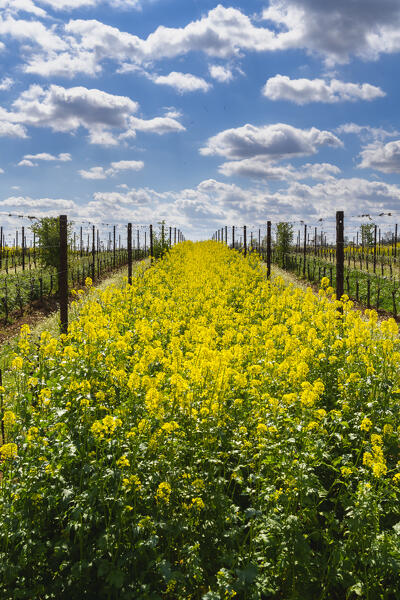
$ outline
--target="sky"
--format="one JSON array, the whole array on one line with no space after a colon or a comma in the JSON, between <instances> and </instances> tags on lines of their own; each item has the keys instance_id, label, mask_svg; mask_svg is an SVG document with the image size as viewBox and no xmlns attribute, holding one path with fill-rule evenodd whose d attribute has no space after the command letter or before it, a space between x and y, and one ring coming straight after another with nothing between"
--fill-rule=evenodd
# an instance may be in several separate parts
<instances>
[{"instance_id":1,"label":"sky","mask_svg":"<svg viewBox=\"0 0 400 600\"><path fill-rule=\"evenodd\" d=\"M244 0L221 2L205 0L0 0L0 222L11 226L12 220L4 212L38 216L66 214L72 219L112 223L156 223L165 219L167 224L181 228L187 239L207 239L222 225L263 225L268 221L296 220L314 224L320 219L333 222L335 210L344 210L348 224L360 214L400 213L400 88L398 70L400 47L400 2L396 0Z\"/></svg>"}]
</instances>

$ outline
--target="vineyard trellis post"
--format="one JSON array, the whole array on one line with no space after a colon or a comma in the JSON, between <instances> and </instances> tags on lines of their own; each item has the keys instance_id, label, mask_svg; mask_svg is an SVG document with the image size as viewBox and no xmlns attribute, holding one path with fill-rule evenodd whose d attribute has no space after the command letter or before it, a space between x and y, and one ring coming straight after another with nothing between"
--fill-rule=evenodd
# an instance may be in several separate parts
<instances>
[{"instance_id":1,"label":"vineyard trellis post","mask_svg":"<svg viewBox=\"0 0 400 600\"><path fill-rule=\"evenodd\" d=\"M397 245L398 229L398 225L396 222L395 226L394 243L394 257L396 260L397 254Z\"/></svg>"},{"instance_id":2,"label":"vineyard trellis post","mask_svg":"<svg viewBox=\"0 0 400 600\"><path fill-rule=\"evenodd\" d=\"M235 247L235 226L232 226L232 249L236 248Z\"/></svg>"},{"instance_id":3,"label":"vineyard trellis post","mask_svg":"<svg viewBox=\"0 0 400 600\"><path fill-rule=\"evenodd\" d=\"M92 281L96 280L95 279L95 259L96 255L95 244L95 225L92 225L92 265L91 269L92 277Z\"/></svg>"},{"instance_id":4,"label":"vineyard trellis post","mask_svg":"<svg viewBox=\"0 0 400 600\"><path fill-rule=\"evenodd\" d=\"M172 235L172 228L170 225L169 230L169 246L171 249Z\"/></svg>"},{"instance_id":5,"label":"vineyard trellis post","mask_svg":"<svg viewBox=\"0 0 400 600\"><path fill-rule=\"evenodd\" d=\"M150 231L150 252L151 262L153 261L154 255L153 238L153 227L151 223L149 227Z\"/></svg>"},{"instance_id":6,"label":"vineyard trellis post","mask_svg":"<svg viewBox=\"0 0 400 600\"><path fill-rule=\"evenodd\" d=\"M127 233L127 240L128 260L128 284L131 285L132 283L132 223L128 222Z\"/></svg>"},{"instance_id":7,"label":"vineyard trellis post","mask_svg":"<svg viewBox=\"0 0 400 600\"><path fill-rule=\"evenodd\" d=\"M306 262L307 242L307 224L305 224L304 227L304 235L303 254L303 277L305 277L306 273Z\"/></svg>"},{"instance_id":8,"label":"vineyard trellis post","mask_svg":"<svg viewBox=\"0 0 400 600\"><path fill-rule=\"evenodd\" d=\"M344 211L337 211L336 214L336 296L338 300L343 296L344 290Z\"/></svg>"},{"instance_id":9,"label":"vineyard trellis post","mask_svg":"<svg viewBox=\"0 0 400 600\"><path fill-rule=\"evenodd\" d=\"M248 255L247 254L247 227L245 224L243 227L243 236L244 252L244 256Z\"/></svg>"},{"instance_id":10,"label":"vineyard trellis post","mask_svg":"<svg viewBox=\"0 0 400 600\"><path fill-rule=\"evenodd\" d=\"M374 230L374 245L373 264L373 272L376 273L376 267L377 241L377 226L375 223Z\"/></svg>"},{"instance_id":11,"label":"vineyard trellis post","mask_svg":"<svg viewBox=\"0 0 400 600\"><path fill-rule=\"evenodd\" d=\"M225 226L225 243L227 246L228 242L228 239L227 226Z\"/></svg>"},{"instance_id":12,"label":"vineyard trellis post","mask_svg":"<svg viewBox=\"0 0 400 600\"><path fill-rule=\"evenodd\" d=\"M116 227L114 224L113 229L113 268L117 267L116 266Z\"/></svg>"},{"instance_id":13,"label":"vineyard trellis post","mask_svg":"<svg viewBox=\"0 0 400 600\"><path fill-rule=\"evenodd\" d=\"M59 283L58 281L59 289L60 323L61 333L67 334L68 326L68 232L67 215L60 215L59 220Z\"/></svg>"},{"instance_id":14,"label":"vineyard trellis post","mask_svg":"<svg viewBox=\"0 0 400 600\"><path fill-rule=\"evenodd\" d=\"M270 278L271 272L271 221L268 221L267 224L267 277Z\"/></svg>"}]
</instances>

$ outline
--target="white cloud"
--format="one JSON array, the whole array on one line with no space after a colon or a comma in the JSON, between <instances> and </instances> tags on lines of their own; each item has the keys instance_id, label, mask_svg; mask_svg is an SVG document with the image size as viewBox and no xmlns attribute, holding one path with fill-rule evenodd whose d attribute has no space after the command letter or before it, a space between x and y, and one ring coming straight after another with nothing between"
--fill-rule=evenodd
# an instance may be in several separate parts
<instances>
[{"instance_id":1,"label":"white cloud","mask_svg":"<svg viewBox=\"0 0 400 600\"><path fill-rule=\"evenodd\" d=\"M107 177L103 167L99 166L97 167L92 167L91 169L87 170L79 170L79 174L80 174L82 178L87 179L93 180L106 179Z\"/></svg>"},{"instance_id":2,"label":"white cloud","mask_svg":"<svg viewBox=\"0 0 400 600\"><path fill-rule=\"evenodd\" d=\"M372 127L369 125L360 126L360 125L353 123L345 123L336 128L336 132L340 134L354 134L360 136L361 139L365 139L372 138L375 140L383 140L389 137L396 137L400 135L400 132L396 130L388 131L382 128L378 127Z\"/></svg>"},{"instance_id":3,"label":"white cloud","mask_svg":"<svg viewBox=\"0 0 400 600\"><path fill-rule=\"evenodd\" d=\"M188 73L182 73L174 71L165 76L155 76L151 78L157 85L166 85L174 88L181 93L200 91L207 92L211 87L211 85L201 78Z\"/></svg>"},{"instance_id":4,"label":"white cloud","mask_svg":"<svg viewBox=\"0 0 400 600\"><path fill-rule=\"evenodd\" d=\"M332 78L329 82L322 79L291 79L288 77L279 74L267 80L262 93L271 100L287 100L295 103L301 105L312 102L334 103L344 101L371 100L387 95L379 87L371 85L367 83L361 84L347 83Z\"/></svg>"},{"instance_id":5,"label":"white cloud","mask_svg":"<svg viewBox=\"0 0 400 600\"><path fill-rule=\"evenodd\" d=\"M116 172L118 171L125 170L129 170L138 171L144 168L144 162L142 161L136 161L122 160L120 161L111 163L111 169L108 170L110 171Z\"/></svg>"},{"instance_id":6,"label":"white cloud","mask_svg":"<svg viewBox=\"0 0 400 600\"><path fill-rule=\"evenodd\" d=\"M104 3L107 3L116 8L128 9L132 8L137 9L141 6L139 0L68 0L36 0L41 4L47 5L56 11L67 11L85 7L94 7Z\"/></svg>"},{"instance_id":7,"label":"white cloud","mask_svg":"<svg viewBox=\"0 0 400 600\"><path fill-rule=\"evenodd\" d=\"M210 65L209 70L210 76L214 79L222 83L227 83L233 79L233 75L232 71L228 68L220 65Z\"/></svg>"},{"instance_id":8,"label":"white cloud","mask_svg":"<svg viewBox=\"0 0 400 600\"><path fill-rule=\"evenodd\" d=\"M71 161L72 159L70 154L68 153L60 153L57 158L57 156L47 153L40 153L36 154L28 154L24 156L24 159L31 160L53 161L66 162Z\"/></svg>"},{"instance_id":9,"label":"white cloud","mask_svg":"<svg viewBox=\"0 0 400 600\"><path fill-rule=\"evenodd\" d=\"M269 7L264 10L263 17L281 30L280 39L283 48L302 48L322 54L330 64L347 62L352 54L368 59L377 58L380 53L398 52L400 48L400 4L395 0L337 0L333 2L324 2L320 0L270 0Z\"/></svg>"},{"instance_id":10,"label":"white cloud","mask_svg":"<svg viewBox=\"0 0 400 600\"><path fill-rule=\"evenodd\" d=\"M33 14L39 17L46 17L46 11L40 8L34 4L32 0L0 0L0 9L11 14L16 14L20 12L25 12Z\"/></svg>"},{"instance_id":11,"label":"white cloud","mask_svg":"<svg viewBox=\"0 0 400 600\"><path fill-rule=\"evenodd\" d=\"M308 163L298 168L296 168L291 165L279 165L265 157L256 156L251 158L235 161L229 161L222 164L219 168L219 172L226 176L240 176L254 179L291 181L311 178L314 179L325 180L337 175L340 173L340 169L335 165L327 163Z\"/></svg>"},{"instance_id":12,"label":"white cloud","mask_svg":"<svg viewBox=\"0 0 400 600\"><path fill-rule=\"evenodd\" d=\"M68 44L61 37L54 33L55 27L47 28L39 21L16 19L7 13L5 17L0 16L0 36L8 36L19 41L23 42L27 41L43 48L46 53L51 52L58 52L68 49Z\"/></svg>"},{"instance_id":13,"label":"white cloud","mask_svg":"<svg viewBox=\"0 0 400 600\"><path fill-rule=\"evenodd\" d=\"M249 17L239 10L218 5L199 20L194 21L181 28L175 28L160 26L145 39L94 20L74 19L65 26L66 40L69 47L49 53L48 49L44 52L29 57L27 70L32 73L38 73L45 76L60 75L72 77L78 73L95 74L100 72L103 60L115 60L126 70L167 58L173 58L194 51L204 52L206 55L219 58L235 57L245 50L258 52L278 49L281 45L279 38L274 32L266 28L255 26ZM180 86L185 91L193 88L196 82L170 75L168 81ZM197 89L206 89L204 79L203 83L197 82Z\"/></svg>"},{"instance_id":14,"label":"white cloud","mask_svg":"<svg viewBox=\"0 0 400 600\"><path fill-rule=\"evenodd\" d=\"M4 174L4 171L1 167L0 170L0 174Z\"/></svg>"},{"instance_id":15,"label":"white cloud","mask_svg":"<svg viewBox=\"0 0 400 600\"><path fill-rule=\"evenodd\" d=\"M9 119L34 127L49 127L54 131L72 133L83 127L88 131L90 143L105 145L114 145L118 143L111 134L112 129L125 130L128 124L128 117L137 110L138 104L128 97L112 95L97 89L89 89L82 87L76 87L68 89L53 85L46 89L38 85L31 85L13 104L14 113L8 113Z\"/></svg>"},{"instance_id":16,"label":"white cloud","mask_svg":"<svg viewBox=\"0 0 400 600\"><path fill-rule=\"evenodd\" d=\"M367 145L360 153L361 161L358 166L361 168L369 168L381 171L385 173L400 173L400 140L385 143L377 142Z\"/></svg>"},{"instance_id":17,"label":"white cloud","mask_svg":"<svg viewBox=\"0 0 400 600\"><path fill-rule=\"evenodd\" d=\"M134 137L136 130L161 134L171 132L184 131L185 129L178 121L169 117L156 117L148 120L132 117L139 107L138 103L125 96L113 95L97 89L88 89L81 86L68 89L60 86L52 85L47 89L37 84L32 85L12 103L13 112L8 112L0 107L0 135L12 135L22 137L27 137L23 125L37 127L48 127L57 132L74 133L81 127L87 130L89 143L107 146L118 145L118 137Z\"/></svg>"},{"instance_id":18,"label":"white cloud","mask_svg":"<svg viewBox=\"0 0 400 600\"><path fill-rule=\"evenodd\" d=\"M14 80L13 79L9 77L4 77L0 82L0 91L6 91L10 89L14 84Z\"/></svg>"},{"instance_id":19,"label":"white cloud","mask_svg":"<svg viewBox=\"0 0 400 600\"><path fill-rule=\"evenodd\" d=\"M78 170L81 177L85 179L105 179L110 176L114 176L123 171L138 171L144 168L144 161L138 161L122 160L120 161L112 162L110 167L106 169L100 166L94 167L88 170Z\"/></svg>"},{"instance_id":20,"label":"white cloud","mask_svg":"<svg viewBox=\"0 0 400 600\"><path fill-rule=\"evenodd\" d=\"M296 156L315 154L320 146L326 145L337 147L342 145L341 141L329 131L322 131L316 128L306 129L299 129L282 123L257 127L249 124L233 129L227 129L208 139L206 146L200 149L200 153L204 155L218 155L232 159L243 159L258 156L265 156L275 160Z\"/></svg>"},{"instance_id":21,"label":"white cloud","mask_svg":"<svg viewBox=\"0 0 400 600\"><path fill-rule=\"evenodd\" d=\"M26 130L22 125L6 121L0 120L0 133L0 137L8 137L27 138ZM0 118L1 120L1 112L0 114Z\"/></svg>"},{"instance_id":22,"label":"white cloud","mask_svg":"<svg viewBox=\"0 0 400 600\"><path fill-rule=\"evenodd\" d=\"M23 159L16 165L18 166L35 167L39 166L39 164L37 163L33 163L31 160L27 159Z\"/></svg>"},{"instance_id":23,"label":"white cloud","mask_svg":"<svg viewBox=\"0 0 400 600\"><path fill-rule=\"evenodd\" d=\"M129 125L127 131L121 135L121 139L136 136L136 131L139 131L161 135L168 133L184 131L187 129L183 125L174 118L168 116L163 117L157 117L150 119L143 119L136 117L129 117Z\"/></svg>"}]
</instances>

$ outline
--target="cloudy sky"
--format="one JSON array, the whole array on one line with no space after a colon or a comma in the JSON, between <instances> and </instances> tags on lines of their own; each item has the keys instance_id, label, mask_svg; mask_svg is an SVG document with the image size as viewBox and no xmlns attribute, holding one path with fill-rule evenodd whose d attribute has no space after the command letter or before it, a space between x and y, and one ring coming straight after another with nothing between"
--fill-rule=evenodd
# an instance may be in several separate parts
<instances>
[{"instance_id":1,"label":"cloudy sky","mask_svg":"<svg viewBox=\"0 0 400 600\"><path fill-rule=\"evenodd\" d=\"M400 95L398 71L400 47L400 2L396 0L242 0L217 3L210 0L0 0L0 211L34 215L67 213L71 218L123 223L150 223L162 219L181 228L189 239L206 238L222 224L261 224L269 220L303 219L311 224L344 208L346 215L400 210Z\"/></svg>"}]
</instances>

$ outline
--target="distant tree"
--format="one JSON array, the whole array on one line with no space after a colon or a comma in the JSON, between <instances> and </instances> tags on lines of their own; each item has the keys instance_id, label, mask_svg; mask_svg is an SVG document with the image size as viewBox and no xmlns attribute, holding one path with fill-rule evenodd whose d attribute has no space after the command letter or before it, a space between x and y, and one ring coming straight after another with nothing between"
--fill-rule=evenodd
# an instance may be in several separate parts
<instances>
[{"instance_id":1,"label":"distant tree","mask_svg":"<svg viewBox=\"0 0 400 600\"><path fill-rule=\"evenodd\" d=\"M59 268L59 251L58 251L60 242L59 225L59 217L44 217L35 222L31 227L31 231L35 234L40 251L40 258L44 267L53 267L58 270ZM68 238L71 238L72 223L68 223Z\"/></svg>"},{"instance_id":2,"label":"distant tree","mask_svg":"<svg viewBox=\"0 0 400 600\"><path fill-rule=\"evenodd\" d=\"M373 223L365 223L360 226L361 240L363 246L366 247L370 247L373 245L374 241L374 227L375 227Z\"/></svg>"},{"instance_id":3,"label":"distant tree","mask_svg":"<svg viewBox=\"0 0 400 600\"><path fill-rule=\"evenodd\" d=\"M276 248L280 262L284 267L285 258L290 251L293 241L293 225L287 222L280 222L275 225L276 231Z\"/></svg>"}]
</instances>

